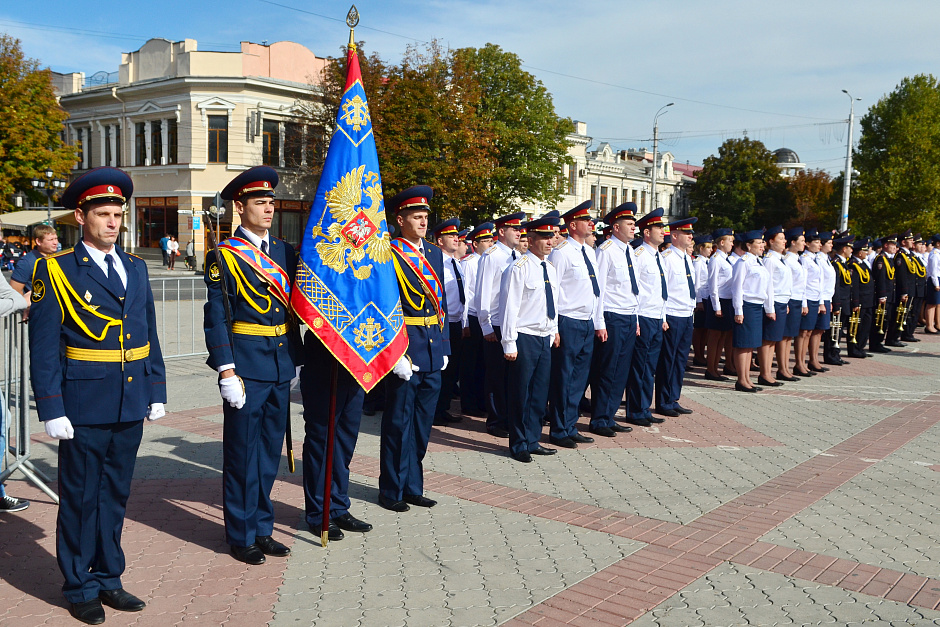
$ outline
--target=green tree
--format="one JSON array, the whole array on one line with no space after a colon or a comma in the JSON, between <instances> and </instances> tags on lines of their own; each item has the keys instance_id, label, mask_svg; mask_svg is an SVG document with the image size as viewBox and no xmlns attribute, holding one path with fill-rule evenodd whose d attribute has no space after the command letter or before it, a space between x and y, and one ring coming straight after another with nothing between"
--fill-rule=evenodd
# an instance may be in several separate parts
<instances>
[{"instance_id":1,"label":"green tree","mask_svg":"<svg viewBox=\"0 0 940 627\"><path fill-rule=\"evenodd\" d=\"M564 163L572 163L567 154L567 136L574 128L570 119L557 117L551 95L541 82L521 67L522 61L516 54L502 50L498 45L488 43L482 48L466 48L457 50L454 55L455 68L465 65L482 90L482 98L478 111L495 135L496 166L489 174L486 187L487 193L483 203L489 215L504 213L522 202L541 202L553 207L563 196L556 182Z\"/></svg>"},{"instance_id":2,"label":"green tree","mask_svg":"<svg viewBox=\"0 0 940 627\"><path fill-rule=\"evenodd\" d=\"M804 170L796 173L788 182L788 186L791 192L795 210L789 220L785 221L786 226L802 226L807 228L830 229L838 227L840 194L841 187L829 174L822 170Z\"/></svg>"},{"instance_id":3,"label":"green tree","mask_svg":"<svg viewBox=\"0 0 940 627\"><path fill-rule=\"evenodd\" d=\"M903 79L894 91L880 99L861 119L861 135L854 159L854 167L860 172L852 193L850 219L863 232L885 234L910 227L916 232L933 233L940 229L940 119L940 86L935 76L923 74Z\"/></svg>"},{"instance_id":4,"label":"green tree","mask_svg":"<svg viewBox=\"0 0 940 627\"><path fill-rule=\"evenodd\" d=\"M73 148L63 144L60 134L68 116L59 106L52 87L50 70L40 70L38 61L26 58L17 39L0 33L0 211L12 208L11 196L18 191L24 191L37 202L43 200L44 196L33 191L30 179L42 176L45 169L52 169L57 176L65 177L75 162L76 154Z\"/></svg>"},{"instance_id":5,"label":"green tree","mask_svg":"<svg viewBox=\"0 0 940 627\"><path fill-rule=\"evenodd\" d=\"M691 193L692 212L700 219L702 231L720 227L729 227L742 230L762 226L757 222L772 217L784 222L782 212L778 207L781 193L778 186L782 178L772 154L762 142L744 138L727 140L719 147L718 156L712 155L705 159L702 170Z\"/></svg>"}]
</instances>

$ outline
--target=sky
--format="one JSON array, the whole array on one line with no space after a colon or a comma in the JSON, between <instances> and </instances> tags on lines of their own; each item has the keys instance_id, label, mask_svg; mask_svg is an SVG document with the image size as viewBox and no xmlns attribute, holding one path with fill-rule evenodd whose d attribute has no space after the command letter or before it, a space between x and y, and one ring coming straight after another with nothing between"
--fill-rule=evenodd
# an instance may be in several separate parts
<instances>
[{"instance_id":1,"label":"sky","mask_svg":"<svg viewBox=\"0 0 940 627\"><path fill-rule=\"evenodd\" d=\"M671 151L677 161L700 164L728 138L744 136L761 140L770 149L792 148L808 167L836 174L844 168L850 100L843 88L858 98L853 142L857 144L860 117L907 76L932 72L940 55L940 3L907 0L881 1L792 0L788 2L714 0L661 2L626 0L580 2L549 0L356 0L361 19L355 37L390 62L397 62L407 46L436 39L450 48L479 47L492 42L522 58L525 70L539 78L553 95L557 114L586 122L593 149L606 140L616 149L652 147L654 115L666 104L673 103L659 118L660 151ZM196 39L200 50L238 51L240 41L296 41L320 56L336 56L349 36L344 22L350 0L165 0L159 3L104 0L46 0L38 12L30 2L0 1L0 31L21 39L25 54L60 72L117 71L122 53L136 50L150 38Z\"/></svg>"}]
</instances>

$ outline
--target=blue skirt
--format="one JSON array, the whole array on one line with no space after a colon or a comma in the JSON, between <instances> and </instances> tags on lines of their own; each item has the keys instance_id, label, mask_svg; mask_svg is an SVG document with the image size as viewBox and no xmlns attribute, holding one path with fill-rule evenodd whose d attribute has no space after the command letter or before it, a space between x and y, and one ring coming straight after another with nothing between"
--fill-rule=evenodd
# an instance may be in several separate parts
<instances>
[{"instance_id":1,"label":"blue skirt","mask_svg":"<svg viewBox=\"0 0 940 627\"><path fill-rule=\"evenodd\" d=\"M934 288L932 281L928 281L926 289L927 290L926 301L927 305L940 305L940 292L936 291Z\"/></svg>"},{"instance_id":2,"label":"blue skirt","mask_svg":"<svg viewBox=\"0 0 940 627\"><path fill-rule=\"evenodd\" d=\"M797 336L800 329L800 324L802 317L802 306L801 301L791 299L788 304L789 306L789 312L787 315L783 333L783 336L787 338L792 338Z\"/></svg>"},{"instance_id":3,"label":"blue skirt","mask_svg":"<svg viewBox=\"0 0 940 627\"><path fill-rule=\"evenodd\" d=\"M743 323L740 324L734 323L732 344L734 348L747 349L752 349L759 348L762 344L762 334L763 305L753 303L743 302Z\"/></svg>"},{"instance_id":4,"label":"blue skirt","mask_svg":"<svg viewBox=\"0 0 940 627\"><path fill-rule=\"evenodd\" d=\"M782 340L784 336L784 331L787 320L787 313L788 303L784 303L774 302L775 314L775 320L771 320L768 316L763 318L763 342L778 342Z\"/></svg>"},{"instance_id":5,"label":"blue skirt","mask_svg":"<svg viewBox=\"0 0 940 627\"><path fill-rule=\"evenodd\" d=\"M705 301L706 311L705 329L716 330L724 332L732 330L734 313L732 303L730 298L719 298L722 313L721 317L716 316L710 299Z\"/></svg>"},{"instance_id":6,"label":"blue skirt","mask_svg":"<svg viewBox=\"0 0 940 627\"><path fill-rule=\"evenodd\" d=\"M831 305L831 301L824 301L826 312L818 316L816 321L815 330L829 330L830 328L831 315L832 311Z\"/></svg>"},{"instance_id":7,"label":"blue skirt","mask_svg":"<svg viewBox=\"0 0 940 627\"><path fill-rule=\"evenodd\" d=\"M705 329L705 319L706 313L704 309L703 310L695 309L693 316L693 329Z\"/></svg>"},{"instance_id":8,"label":"blue skirt","mask_svg":"<svg viewBox=\"0 0 940 627\"><path fill-rule=\"evenodd\" d=\"M802 317L801 315L800 330L813 330L816 325L818 314L819 301L807 300L808 314Z\"/></svg>"}]
</instances>

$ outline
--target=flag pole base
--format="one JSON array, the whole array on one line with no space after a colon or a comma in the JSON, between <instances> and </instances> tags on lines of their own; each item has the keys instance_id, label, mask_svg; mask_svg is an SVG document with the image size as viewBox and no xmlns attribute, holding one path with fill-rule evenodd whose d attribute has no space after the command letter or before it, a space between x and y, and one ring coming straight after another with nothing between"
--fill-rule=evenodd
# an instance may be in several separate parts
<instances>
[{"instance_id":1,"label":"flag pole base","mask_svg":"<svg viewBox=\"0 0 940 627\"><path fill-rule=\"evenodd\" d=\"M329 532L325 531L321 533L321 543L322 547L326 547L328 543L328 533Z\"/></svg>"}]
</instances>

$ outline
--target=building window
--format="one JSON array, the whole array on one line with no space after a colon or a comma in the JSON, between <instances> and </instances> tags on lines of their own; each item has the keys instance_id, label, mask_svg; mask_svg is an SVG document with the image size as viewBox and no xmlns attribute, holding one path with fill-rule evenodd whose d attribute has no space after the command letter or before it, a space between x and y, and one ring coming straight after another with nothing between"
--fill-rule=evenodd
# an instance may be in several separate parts
<instances>
[{"instance_id":1,"label":"building window","mask_svg":"<svg viewBox=\"0 0 940 627\"><path fill-rule=\"evenodd\" d=\"M607 203L608 187L606 186L602 186L601 189L600 203L599 207L602 212L606 211L607 207Z\"/></svg>"},{"instance_id":2,"label":"building window","mask_svg":"<svg viewBox=\"0 0 940 627\"><path fill-rule=\"evenodd\" d=\"M279 146L279 121L263 120L263 130L262 163L268 166L279 167L280 163Z\"/></svg>"},{"instance_id":3,"label":"building window","mask_svg":"<svg viewBox=\"0 0 940 627\"><path fill-rule=\"evenodd\" d=\"M122 153L122 141L121 124L119 123L114 126L115 148L115 167L122 167L123 165L121 157Z\"/></svg>"},{"instance_id":4,"label":"building window","mask_svg":"<svg viewBox=\"0 0 940 627\"><path fill-rule=\"evenodd\" d=\"M591 185L591 198L592 202L595 206L598 204L597 189L597 185Z\"/></svg>"},{"instance_id":5,"label":"building window","mask_svg":"<svg viewBox=\"0 0 940 627\"><path fill-rule=\"evenodd\" d=\"M303 125L296 123L287 123L285 126L285 165L289 168L297 168L302 166L304 161L304 138Z\"/></svg>"},{"instance_id":6,"label":"building window","mask_svg":"<svg viewBox=\"0 0 940 627\"><path fill-rule=\"evenodd\" d=\"M577 165L568 165L568 189L567 191L568 195L575 195L577 188Z\"/></svg>"},{"instance_id":7,"label":"building window","mask_svg":"<svg viewBox=\"0 0 940 627\"><path fill-rule=\"evenodd\" d=\"M167 164L174 164L178 163L178 122L174 119L170 119L168 122L168 147Z\"/></svg>"},{"instance_id":8,"label":"building window","mask_svg":"<svg viewBox=\"0 0 940 627\"><path fill-rule=\"evenodd\" d=\"M641 194L641 199L639 209L641 213L646 213L646 203L647 191L642 189Z\"/></svg>"},{"instance_id":9,"label":"building window","mask_svg":"<svg viewBox=\"0 0 940 627\"><path fill-rule=\"evenodd\" d=\"M632 190L632 202L635 204L639 203L638 202L638 194L637 190Z\"/></svg>"},{"instance_id":10,"label":"building window","mask_svg":"<svg viewBox=\"0 0 940 627\"><path fill-rule=\"evenodd\" d=\"M145 123L135 123L135 166L144 166L146 158L146 148Z\"/></svg>"},{"instance_id":11,"label":"building window","mask_svg":"<svg viewBox=\"0 0 940 627\"><path fill-rule=\"evenodd\" d=\"M163 149L162 122L159 120L150 121L151 139L151 165L161 165L164 163L163 158Z\"/></svg>"},{"instance_id":12,"label":"building window","mask_svg":"<svg viewBox=\"0 0 940 627\"><path fill-rule=\"evenodd\" d=\"M78 149L77 161L80 165L84 163L84 154L83 129L77 129L76 136L76 145Z\"/></svg>"},{"instance_id":13,"label":"building window","mask_svg":"<svg viewBox=\"0 0 940 627\"><path fill-rule=\"evenodd\" d=\"M228 163L227 155L228 143L227 130L228 132L228 116L227 115L212 115L208 116L209 133L208 138L208 163Z\"/></svg>"}]
</instances>

